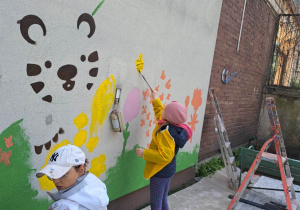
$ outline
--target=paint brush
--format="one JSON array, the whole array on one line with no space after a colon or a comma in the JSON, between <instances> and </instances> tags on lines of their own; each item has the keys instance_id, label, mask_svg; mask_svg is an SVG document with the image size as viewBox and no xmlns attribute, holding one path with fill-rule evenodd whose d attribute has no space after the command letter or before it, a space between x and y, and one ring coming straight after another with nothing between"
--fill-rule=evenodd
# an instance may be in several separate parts
<instances>
[{"instance_id":1,"label":"paint brush","mask_svg":"<svg viewBox=\"0 0 300 210\"><path fill-rule=\"evenodd\" d=\"M139 54L139 58L137 59L136 60L136 67L137 71L142 77L147 84L151 90L153 90L150 86L149 84L141 72L142 72L144 66L144 62L142 56L142 54Z\"/></svg>"},{"instance_id":2,"label":"paint brush","mask_svg":"<svg viewBox=\"0 0 300 210\"><path fill-rule=\"evenodd\" d=\"M144 76L140 73L143 78L151 90L152 90L152 89L147 81Z\"/></svg>"}]
</instances>

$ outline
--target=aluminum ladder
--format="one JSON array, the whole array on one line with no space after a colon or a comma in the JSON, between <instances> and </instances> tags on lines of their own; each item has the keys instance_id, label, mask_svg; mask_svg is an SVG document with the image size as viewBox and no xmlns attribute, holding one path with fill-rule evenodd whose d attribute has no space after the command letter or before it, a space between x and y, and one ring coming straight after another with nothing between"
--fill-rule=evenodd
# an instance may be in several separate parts
<instances>
[{"instance_id":1,"label":"aluminum ladder","mask_svg":"<svg viewBox=\"0 0 300 210\"><path fill-rule=\"evenodd\" d=\"M236 167L235 158L232 151L231 147L223 121L223 120L218 102L215 92L213 88L209 88L209 94L213 108L215 113L214 120L215 131L217 136L217 138L221 152L227 175L229 180L229 187L234 190L238 189L238 172Z\"/></svg>"}]
</instances>

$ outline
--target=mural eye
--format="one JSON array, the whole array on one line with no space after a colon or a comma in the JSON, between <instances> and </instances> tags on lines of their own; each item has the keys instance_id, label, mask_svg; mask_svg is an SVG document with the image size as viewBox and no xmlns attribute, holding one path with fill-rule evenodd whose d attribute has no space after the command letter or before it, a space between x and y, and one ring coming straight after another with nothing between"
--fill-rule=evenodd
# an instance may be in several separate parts
<instances>
[{"instance_id":1,"label":"mural eye","mask_svg":"<svg viewBox=\"0 0 300 210\"><path fill-rule=\"evenodd\" d=\"M46 61L45 64L46 69L47 68L51 68L52 64L50 61Z\"/></svg>"},{"instance_id":2,"label":"mural eye","mask_svg":"<svg viewBox=\"0 0 300 210\"><path fill-rule=\"evenodd\" d=\"M80 16L77 21L77 28L79 29L80 24L84 21L88 23L90 28L90 33L88 34L88 38L92 37L95 31L95 26L96 28L94 20L92 16L86 13L84 13L81 15Z\"/></svg>"},{"instance_id":3,"label":"mural eye","mask_svg":"<svg viewBox=\"0 0 300 210\"><path fill-rule=\"evenodd\" d=\"M20 30L22 35L25 40L31 44L35 45L36 43L35 41L30 38L28 32L30 27L35 24L40 25L43 31L43 36L47 35L46 34L46 28L43 22L38 16L34 15L28 15L22 18L22 19L17 21L18 24L20 24Z\"/></svg>"}]
</instances>

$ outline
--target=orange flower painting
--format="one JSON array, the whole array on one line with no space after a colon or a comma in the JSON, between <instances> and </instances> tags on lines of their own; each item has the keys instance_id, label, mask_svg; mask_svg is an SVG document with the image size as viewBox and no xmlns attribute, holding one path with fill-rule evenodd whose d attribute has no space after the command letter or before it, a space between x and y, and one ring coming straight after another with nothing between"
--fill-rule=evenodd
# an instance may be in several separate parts
<instances>
[{"instance_id":1,"label":"orange flower painting","mask_svg":"<svg viewBox=\"0 0 300 210\"><path fill-rule=\"evenodd\" d=\"M195 131L195 125L200 122L197 120L198 116L197 112L202 103L201 89L196 88L193 93L193 97L191 98L190 96L186 96L185 101L185 106L188 110L189 105L193 106L194 113L192 114L187 118L191 119L186 123L190 126L193 131ZM163 81L163 85L157 85L154 89L161 94L158 96L164 105L169 103L171 99L171 95L169 92L171 89L171 79L168 79L165 70L162 70L162 71L160 78L162 83ZM142 106L142 118L140 126L144 128L144 125L148 124L148 128L149 127L155 126L157 122L153 113L152 109L148 111L146 106ZM149 88L148 88L144 91L142 91L144 101L149 100L149 101L151 105L152 99ZM150 130L146 130L146 137L150 137ZM190 142L192 142L192 139L190 139ZM153 117L149 117L152 116L153 114ZM154 120L149 120L152 119Z\"/></svg>"}]
</instances>

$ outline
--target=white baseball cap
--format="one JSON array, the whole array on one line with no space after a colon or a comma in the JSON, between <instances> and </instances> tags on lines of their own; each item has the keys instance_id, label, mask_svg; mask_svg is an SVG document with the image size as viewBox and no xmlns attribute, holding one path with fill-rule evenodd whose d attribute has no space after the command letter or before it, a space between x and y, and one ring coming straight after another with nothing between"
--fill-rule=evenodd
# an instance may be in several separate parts
<instances>
[{"instance_id":1,"label":"white baseball cap","mask_svg":"<svg viewBox=\"0 0 300 210\"><path fill-rule=\"evenodd\" d=\"M53 153L50 157L47 165L35 175L39 178L45 175L46 175L51 178L56 179L60 178L61 177L71 169L71 167L80 165L85 164L85 155L83 151L78 147L73 145L67 144L69 145L63 146L61 147L54 152Z\"/></svg>"}]
</instances>

